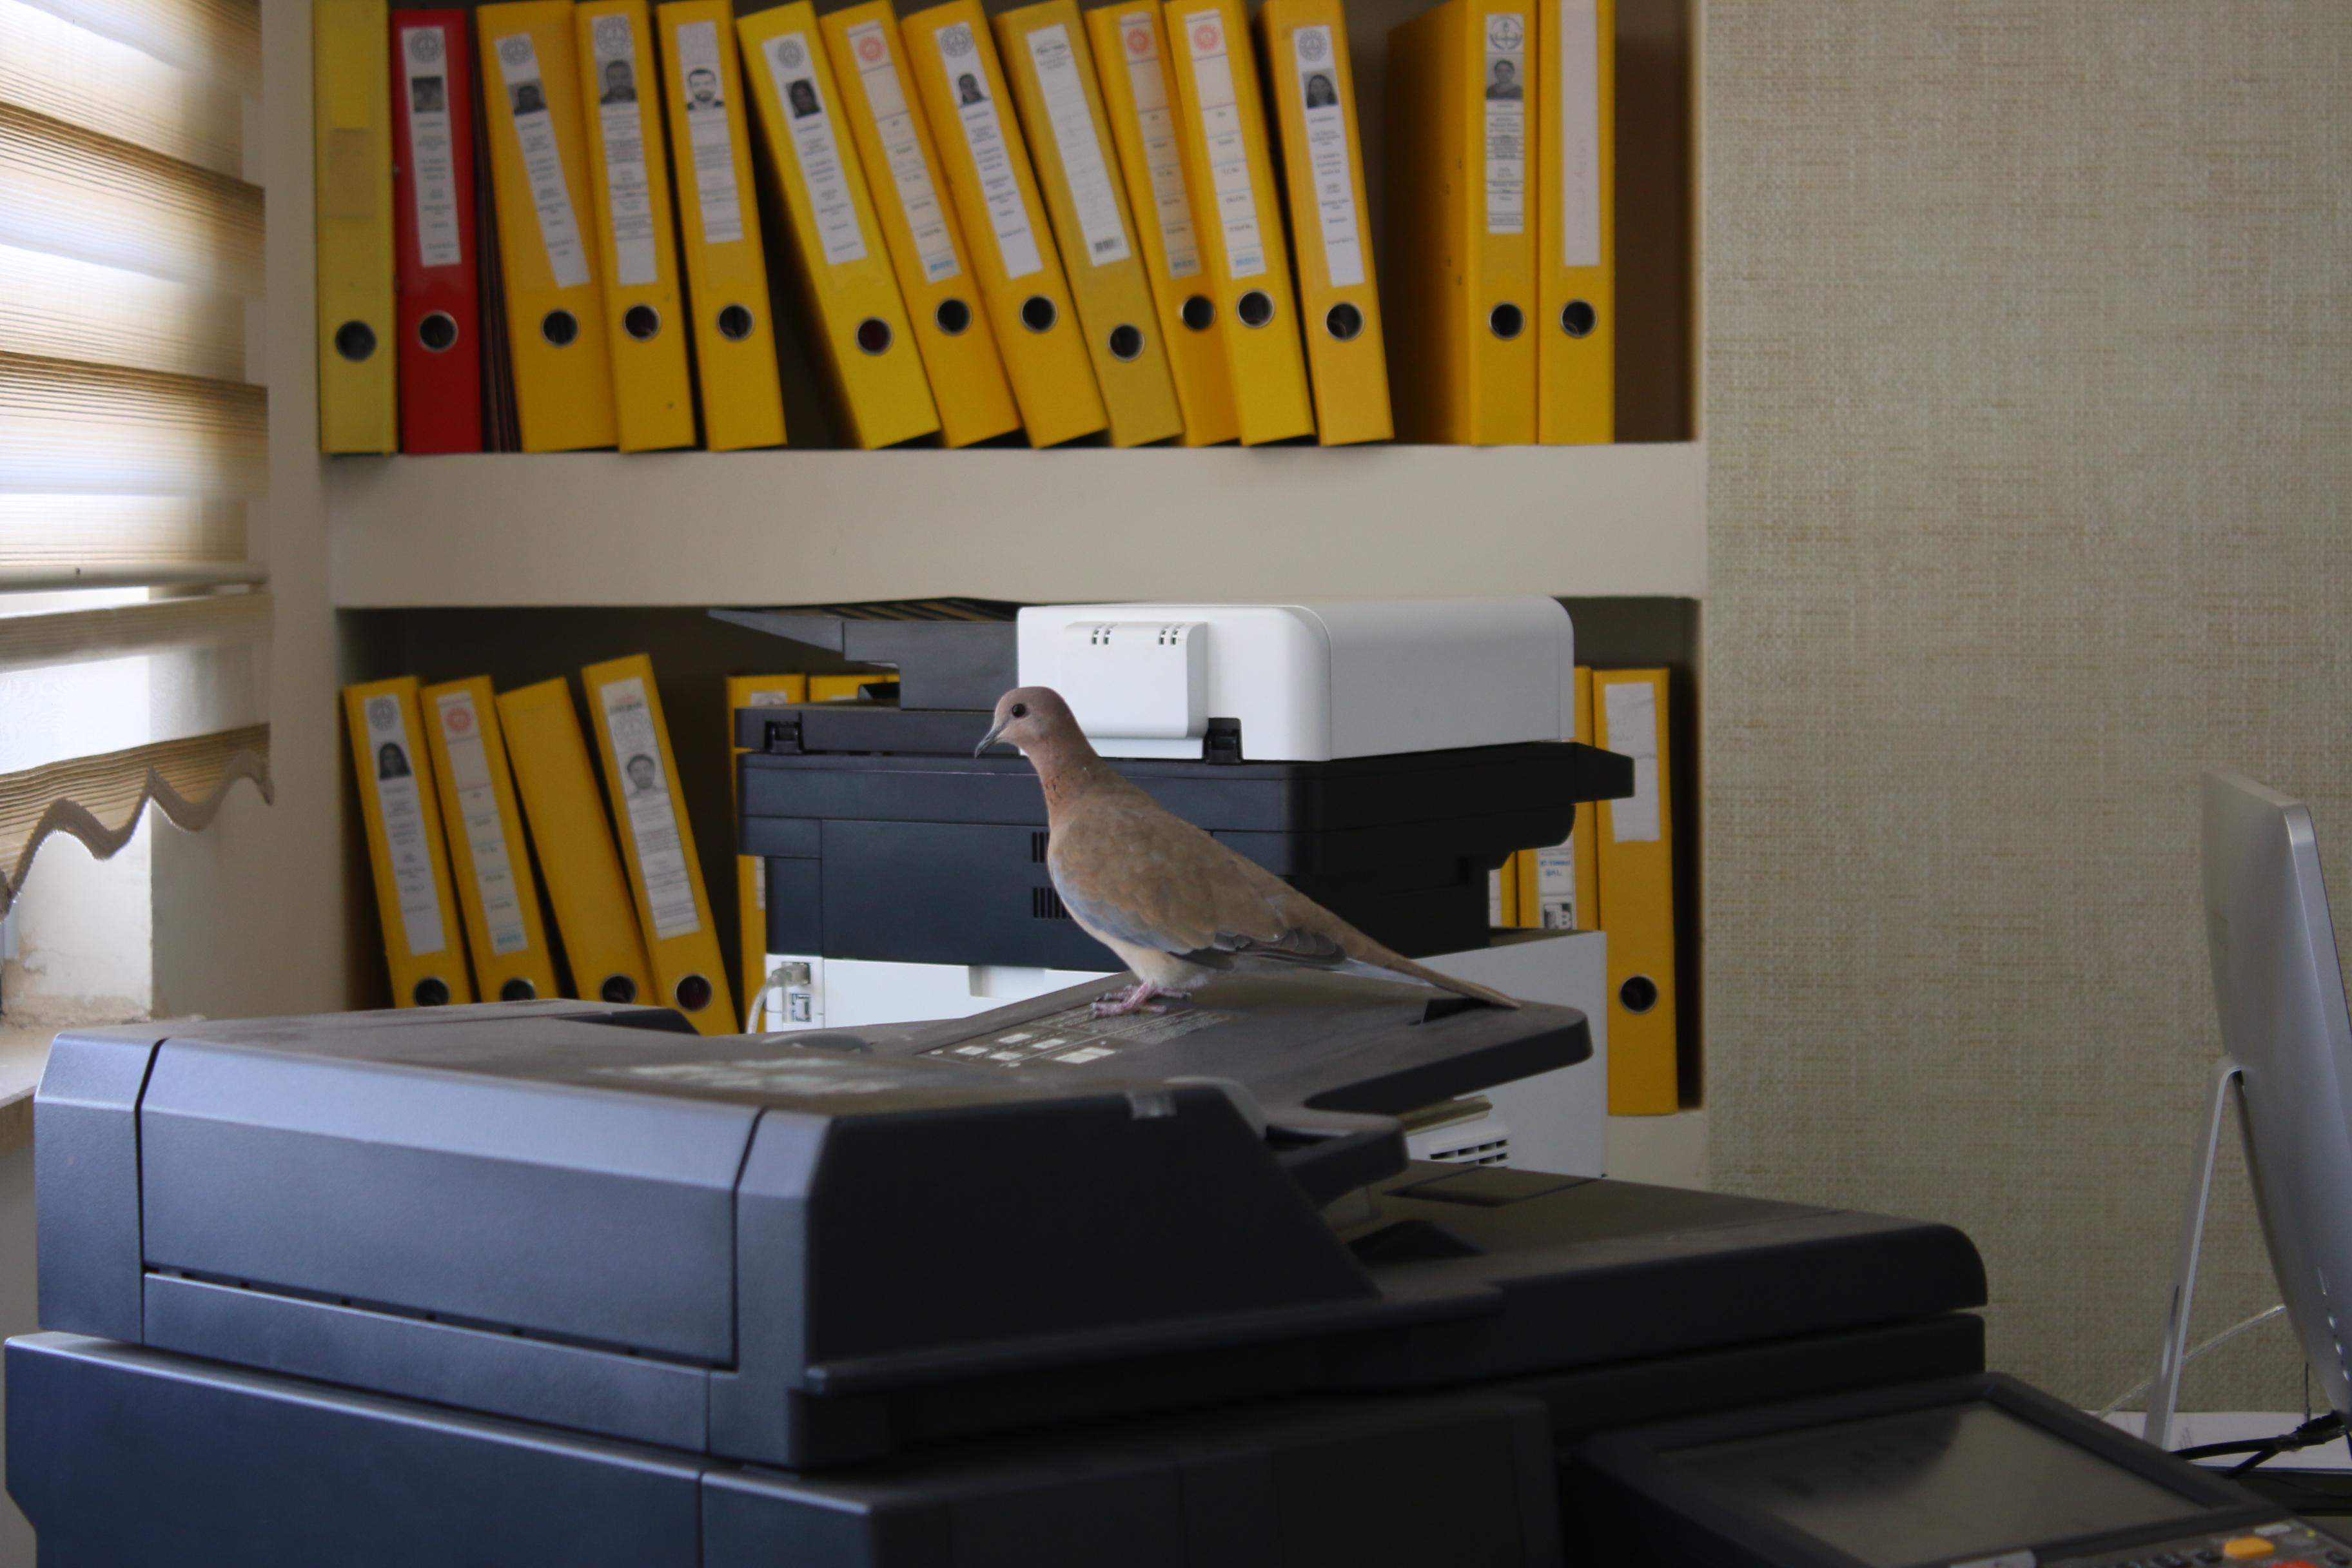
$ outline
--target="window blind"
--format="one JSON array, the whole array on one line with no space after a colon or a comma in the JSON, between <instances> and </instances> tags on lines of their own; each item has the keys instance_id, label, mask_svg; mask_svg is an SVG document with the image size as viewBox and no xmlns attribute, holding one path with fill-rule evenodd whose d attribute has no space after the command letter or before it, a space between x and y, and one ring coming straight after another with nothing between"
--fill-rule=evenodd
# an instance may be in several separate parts
<instances>
[{"instance_id":1,"label":"window blind","mask_svg":"<svg viewBox=\"0 0 2352 1568\"><path fill-rule=\"evenodd\" d=\"M263 300L265 200L247 172L247 131L261 89L259 0L0 0L0 910L11 901L44 836L68 831L103 858L126 843L150 801L183 827L202 827L239 777L268 793L266 672L271 604L247 529L267 496L268 399L247 355L248 317Z\"/></svg>"}]
</instances>

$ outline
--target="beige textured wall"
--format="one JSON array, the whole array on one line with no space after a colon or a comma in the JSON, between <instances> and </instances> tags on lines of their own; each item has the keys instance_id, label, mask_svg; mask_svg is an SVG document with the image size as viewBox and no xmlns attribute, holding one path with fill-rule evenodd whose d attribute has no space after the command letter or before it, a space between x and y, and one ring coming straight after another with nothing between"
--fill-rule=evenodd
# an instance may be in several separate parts
<instances>
[{"instance_id":1,"label":"beige textured wall","mask_svg":"<svg viewBox=\"0 0 2352 1568\"><path fill-rule=\"evenodd\" d=\"M2196 781L2202 767L2230 764L2309 800L2341 891L2352 870L2352 5L2179 0L1875 0L1847 4L1714 0L1703 40L1706 421L1712 456L1706 711L1708 1081L1719 1185L1950 1219L1975 1236L1992 1271L1992 1362L2074 1399L2100 1403L2145 1373L2205 1066L2218 1048L2196 909ZM2191 1406L2284 1409L2303 1397L2289 1337L2265 1328L2189 1384ZM2203 1326L2214 1327L2274 1300L2234 1165Z\"/></svg>"}]
</instances>

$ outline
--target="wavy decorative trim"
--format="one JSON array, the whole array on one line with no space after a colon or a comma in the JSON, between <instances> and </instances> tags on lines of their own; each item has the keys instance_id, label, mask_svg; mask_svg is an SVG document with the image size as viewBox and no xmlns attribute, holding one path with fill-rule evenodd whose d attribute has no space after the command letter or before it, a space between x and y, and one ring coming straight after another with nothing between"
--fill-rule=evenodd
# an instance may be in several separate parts
<instances>
[{"instance_id":1,"label":"wavy decorative trim","mask_svg":"<svg viewBox=\"0 0 2352 1568\"><path fill-rule=\"evenodd\" d=\"M198 832L212 822L229 788L239 779L251 779L266 803L273 799L267 723L216 733L158 742L0 776L0 910L2 915L12 905L45 838L58 831L73 836L98 859L110 858L129 842L151 800L176 827Z\"/></svg>"}]
</instances>

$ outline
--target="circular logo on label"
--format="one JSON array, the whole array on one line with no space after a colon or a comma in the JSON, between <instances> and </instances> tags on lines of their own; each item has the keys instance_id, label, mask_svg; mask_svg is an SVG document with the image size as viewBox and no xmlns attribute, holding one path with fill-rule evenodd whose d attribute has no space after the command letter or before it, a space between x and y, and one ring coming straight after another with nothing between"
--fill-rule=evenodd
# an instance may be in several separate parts
<instances>
[{"instance_id":1,"label":"circular logo on label","mask_svg":"<svg viewBox=\"0 0 2352 1568\"><path fill-rule=\"evenodd\" d=\"M1151 51L1151 36L1148 27L1136 27L1129 31L1126 36L1127 46L1131 55L1139 57L1148 56Z\"/></svg>"},{"instance_id":2,"label":"circular logo on label","mask_svg":"<svg viewBox=\"0 0 2352 1568\"><path fill-rule=\"evenodd\" d=\"M391 730L398 722L398 709L394 699L381 696L369 700L366 708L368 725L373 730Z\"/></svg>"},{"instance_id":3,"label":"circular logo on label","mask_svg":"<svg viewBox=\"0 0 2352 1568\"><path fill-rule=\"evenodd\" d=\"M1325 36L1319 32L1308 32L1301 35L1298 41L1298 54L1310 63L1319 63L1329 50Z\"/></svg>"},{"instance_id":4,"label":"circular logo on label","mask_svg":"<svg viewBox=\"0 0 2352 1568\"><path fill-rule=\"evenodd\" d=\"M944 54L959 58L972 53L973 42L969 26L959 25L942 30L939 36L941 49Z\"/></svg>"},{"instance_id":5,"label":"circular logo on label","mask_svg":"<svg viewBox=\"0 0 2352 1568\"><path fill-rule=\"evenodd\" d=\"M461 736L468 732L473 726L473 716L470 709L462 706L450 709L445 713L445 726L450 733Z\"/></svg>"},{"instance_id":6,"label":"circular logo on label","mask_svg":"<svg viewBox=\"0 0 2352 1568\"><path fill-rule=\"evenodd\" d=\"M500 58L508 66L517 68L527 67L532 63L532 49L528 37L517 36L499 40L498 47Z\"/></svg>"},{"instance_id":7,"label":"circular logo on label","mask_svg":"<svg viewBox=\"0 0 2352 1568\"><path fill-rule=\"evenodd\" d=\"M1519 47L1523 35L1522 26L1516 17L1506 16L1494 18L1490 25L1490 44L1498 49L1515 51Z\"/></svg>"},{"instance_id":8,"label":"circular logo on label","mask_svg":"<svg viewBox=\"0 0 2352 1568\"><path fill-rule=\"evenodd\" d=\"M803 64L805 57L803 49L797 37L782 40L777 48L777 60L786 69L796 69Z\"/></svg>"},{"instance_id":9,"label":"circular logo on label","mask_svg":"<svg viewBox=\"0 0 2352 1568\"><path fill-rule=\"evenodd\" d=\"M1218 47L1220 40L1219 29L1213 24L1205 24L1196 28L1193 38L1196 50L1213 50Z\"/></svg>"},{"instance_id":10,"label":"circular logo on label","mask_svg":"<svg viewBox=\"0 0 2352 1568\"><path fill-rule=\"evenodd\" d=\"M868 62L878 62L884 58L885 50L881 38L877 36L869 36L860 40L857 47L860 58Z\"/></svg>"},{"instance_id":11,"label":"circular logo on label","mask_svg":"<svg viewBox=\"0 0 2352 1568\"><path fill-rule=\"evenodd\" d=\"M598 18L594 25L594 42L598 53L615 55L631 52L631 39L628 21L625 17L614 16Z\"/></svg>"},{"instance_id":12,"label":"circular logo on label","mask_svg":"<svg viewBox=\"0 0 2352 1568\"><path fill-rule=\"evenodd\" d=\"M438 62L443 53L443 40L438 30L418 29L408 34L408 54L412 59L421 65L431 65Z\"/></svg>"}]
</instances>

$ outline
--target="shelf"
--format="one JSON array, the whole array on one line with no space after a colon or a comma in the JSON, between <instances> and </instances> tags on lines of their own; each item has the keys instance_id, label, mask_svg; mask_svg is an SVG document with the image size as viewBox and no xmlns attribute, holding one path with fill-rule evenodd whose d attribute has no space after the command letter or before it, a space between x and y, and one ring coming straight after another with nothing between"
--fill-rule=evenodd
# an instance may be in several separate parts
<instances>
[{"instance_id":1,"label":"shelf","mask_svg":"<svg viewBox=\"0 0 2352 1568\"><path fill-rule=\"evenodd\" d=\"M1702 444L1596 447L980 450L514 455L327 460L334 604L341 607L791 604L951 595L1029 601L1501 595L1701 596L1705 589L1706 464Z\"/></svg>"}]
</instances>

